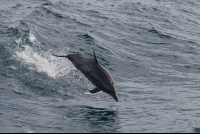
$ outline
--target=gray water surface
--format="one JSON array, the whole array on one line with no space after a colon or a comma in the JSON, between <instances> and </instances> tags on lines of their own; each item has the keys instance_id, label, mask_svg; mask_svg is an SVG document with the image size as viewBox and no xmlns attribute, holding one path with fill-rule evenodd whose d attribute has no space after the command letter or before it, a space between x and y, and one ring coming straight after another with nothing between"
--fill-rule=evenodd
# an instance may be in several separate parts
<instances>
[{"instance_id":1,"label":"gray water surface","mask_svg":"<svg viewBox=\"0 0 200 134\"><path fill-rule=\"evenodd\" d=\"M0 132L29 132L33 133L44 132L93 132L97 133L102 132L135 132L150 133L154 132L158 133L167 132L200 132L200 47L200 2L197 0L122 0L112 0L108 1L100 0L26 0L0 0L0 7L0 124ZM88 91L95 88L93 84L85 78L83 74L75 68L68 59L53 57L51 54L65 55L73 53L78 54L83 57L93 57L93 51L95 51L100 64L107 68L111 74L115 82L119 102L115 102L114 98L103 92L91 95Z\"/></svg>"}]
</instances>

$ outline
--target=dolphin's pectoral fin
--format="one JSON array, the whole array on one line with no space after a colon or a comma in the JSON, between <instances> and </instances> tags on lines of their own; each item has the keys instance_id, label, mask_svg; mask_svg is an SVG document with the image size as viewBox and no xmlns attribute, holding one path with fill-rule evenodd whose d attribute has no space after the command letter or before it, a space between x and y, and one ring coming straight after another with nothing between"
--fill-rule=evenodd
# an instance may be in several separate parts
<instances>
[{"instance_id":1,"label":"dolphin's pectoral fin","mask_svg":"<svg viewBox=\"0 0 200 134\"><path fill-rule=\"evenodd\" d=\"M102 90L98 88L93 88L95 89L88 91L91 93L96 93Z\"/></svg>"}]
</instances>

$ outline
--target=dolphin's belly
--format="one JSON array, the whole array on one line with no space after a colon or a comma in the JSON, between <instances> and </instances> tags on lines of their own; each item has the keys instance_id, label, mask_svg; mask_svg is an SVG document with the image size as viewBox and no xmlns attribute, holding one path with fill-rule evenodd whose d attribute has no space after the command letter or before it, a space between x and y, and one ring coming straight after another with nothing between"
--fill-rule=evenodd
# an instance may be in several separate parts
<instances>
[{"instance_id":1,"label":"dolphin's belly","mask_svg":"<svg viewBox=\"0 0 200 134\"><path fill-rule=\"evenodd\" d=\"M102 83L99 79L97 75L98 74L95 74L91 69L87 69L87 71L85 67L84 69L79 69L84 75L87 79L97 87L98 87L98 88L103 90L104 88L103 84Z\"/></svg>"}]
</instances>

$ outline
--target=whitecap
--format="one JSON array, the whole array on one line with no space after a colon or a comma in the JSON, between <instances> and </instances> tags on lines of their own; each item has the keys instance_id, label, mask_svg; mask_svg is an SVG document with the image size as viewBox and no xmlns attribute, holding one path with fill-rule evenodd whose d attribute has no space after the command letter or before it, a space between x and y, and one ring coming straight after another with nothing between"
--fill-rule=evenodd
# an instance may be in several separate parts
<instances>
[{"instance_id":1,"label":"whitecap","mask_svg":"<svg viewBox=\"0 0 200 134\"><path fill-rule=\"evenodd\" d=\"M15 40L15 41L18 45L22 44L22 39L20 38L18 39Z\"/></svg>"},{"instance_id":2,"label":"whitecap","mask_svg":"<svg viewBox=\"0 0 200 134\"><path fill-rule=\"evenodd\" d=\"M16 51L17 59L23 62L23 64L29 65L28 66L30 70L36 70L39 72L43 72L47 74L49 76L55 78L67 75L72 69L74 69L73 65L66 59L64 58L58 58L51 55L50 52L41 52L43 53L36 52L29 46L24 46L24 51Z\"/></svg>"},{"instance_id":3,"label":"whitecap","mask_svg":"<svg viewBox=\"0 0 200 134\"><path fill-rule=\"evenodd\" d=\"M33 31L30 31L29 36L29 40L33 43L37 41L36 38L32 32Z\"/></svg>"}]
</instances>

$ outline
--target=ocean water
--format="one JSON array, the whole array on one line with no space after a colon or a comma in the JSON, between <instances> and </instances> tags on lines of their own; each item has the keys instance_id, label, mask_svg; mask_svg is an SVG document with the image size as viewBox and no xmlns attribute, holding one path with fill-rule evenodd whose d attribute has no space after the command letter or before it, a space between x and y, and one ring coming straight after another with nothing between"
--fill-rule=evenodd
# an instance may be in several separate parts
<instances>
[{"instance_id":1,"label":"ocean water","mask_svg":"<svg viewBox=\"0 0 200 134\"><path fill-rule=\"evenodd\" d=\"M155 133L166 132L200 132L200 13L200 1L195 0L92 0L10 0L0 0L0 132L25 132L29 133L48 132L93 132L97 133L102 132L118 132L122 133L129 132ZM111 74L115 82L119 102L115 102L114 98L103 92L91 95L88 91L96 87L80 72L76 69L68 59L64 58L53 57L51 54L65 55L74 53L84 57L93 57L93 51L95 51L100 64L107 68Z\"/></svg>"}]
</instances>

